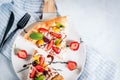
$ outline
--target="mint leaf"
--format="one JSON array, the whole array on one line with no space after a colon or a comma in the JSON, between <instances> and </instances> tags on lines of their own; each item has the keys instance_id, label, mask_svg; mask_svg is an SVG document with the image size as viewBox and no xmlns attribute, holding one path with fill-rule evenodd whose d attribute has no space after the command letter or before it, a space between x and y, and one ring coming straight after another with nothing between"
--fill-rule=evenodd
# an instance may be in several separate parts
<instances>
[{"instance_id":1,"label":"mint leaf","mask_svg":"<svg viewBox=\"0 0 120 80\"><path fill-rule=\"evenodd\" d=\"M57 39L55 42L55 45L60 44L62 40L61 39Z\"/></svg>"},{"instance_id":2,"label":"mint leaf","mask_svg":"<svg viewBox=\"0 0 120 80\"><path fill-rule=\"evenodd\" d=\"M35 40L39 40L43 39L44 35L40 33L36 32L32 32L34 33L30 34L30 38Z\"/></svg>"},{"instance_id":3,"label":"mint leaf","mask_svg":"<svg viewBox=\"0 0 120 80\"><path fill-rule=\"evenodd\" d=\"M35 78L35 80L45 80L45 76L43 75L38 76L40 77Z\"/></svg>"},{"instance_id":4,"label":"mint leaf","mask_svg":"<svg viewBox=\"0 0 120 80\"><path fill-rule=\"evenodd\" d=\"M62 24L58 22L57 21L56 26L60 28L64 28L64 24L63 26Z\"/></svg>"}]
</instances>

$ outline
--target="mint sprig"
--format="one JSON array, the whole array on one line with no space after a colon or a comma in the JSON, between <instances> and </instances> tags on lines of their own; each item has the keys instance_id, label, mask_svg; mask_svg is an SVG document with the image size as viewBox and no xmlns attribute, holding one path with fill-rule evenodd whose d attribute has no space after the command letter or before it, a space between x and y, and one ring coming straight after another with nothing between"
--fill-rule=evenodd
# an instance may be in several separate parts
<instances>
[{"instance_id":1,"label":"mint sprig","mask_svg":"<svg viewBox=\"0 0 120 80\"><path fill-rule=\"evenodd\" d=\"M43 39L44 35L40 33L36 32L32 32L34 33L30 34L30 38L35 40L39 40Z\"/></svg>"},{"instance_id":2,"label":"mint sprig","mask_svg":"<svg viewBox=\"0 0 120 80\"><path fill-rule=\"evenodd\" d=\"M60 28L64 28L65 26L62 24L58 22L57 21L56 26Z\"/></svg>"}]
</instances>

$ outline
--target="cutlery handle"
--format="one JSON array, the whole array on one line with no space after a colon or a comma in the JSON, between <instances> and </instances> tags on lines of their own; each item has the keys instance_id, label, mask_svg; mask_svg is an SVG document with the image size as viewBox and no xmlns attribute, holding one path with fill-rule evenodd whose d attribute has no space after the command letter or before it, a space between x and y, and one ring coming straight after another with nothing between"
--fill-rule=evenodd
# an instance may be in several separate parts
<instances>
[{"instance_id":1,"label":"cutlery handle","mask_svg":"<svg viewBox=\"0 0 120 80\"><path fill-rule=\"evenodd\" d=\"M18 29L17 27L8 37L8 38L1 43L0 48L0 52L1 52L3 47L6 43L8 41L12 38ZM4 57L5 57L10 61L11 61L5 54L1 53Z\"/></svg>"},{"instance_id":2,"label":"cutlery handle","mask_svg":"<svg viewBox=\"0 0 120 80\"><path fill-rule=\"evenodd\" d=\"M5 31L4 37L3 35L2 42L0 44L0 49L1 47L2 46L4 41L7 34Z\"/></svg>"},{"instance_id":3,"label":"cutlery handle","mask_svg":"<svg viewBox=\"0 0 120 80\"><path fill-rule=\"evenodd\" d=\"M18 29L17 27L12 33L11 31L11 33L7 38L7 39L2 42L0 46L0 51L1 51L3 47L6 43L7 42L12 38Z\"/></svg>"}]
</instances>

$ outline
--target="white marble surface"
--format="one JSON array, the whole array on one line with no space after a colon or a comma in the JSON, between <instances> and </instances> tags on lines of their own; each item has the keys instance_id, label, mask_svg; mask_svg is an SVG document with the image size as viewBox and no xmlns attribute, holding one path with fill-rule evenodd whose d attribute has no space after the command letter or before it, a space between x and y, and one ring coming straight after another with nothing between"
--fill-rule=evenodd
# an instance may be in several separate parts
<instances>
[{"instance_id":1,"label":"white marble surface","mask_svg":"<svg viewBox=\"0 0 120 80\"><path fill-rule=\"evenodd\" d=\"M118 70L117 68L116 80L120 79L120 52L119 54L120 50L120 0L56 0L57 3L60 8L59 10L60 14L65 15L66 15L70 16L70 20L71 18L73 22L75 26L74 26L77 32L81 35L83 39L86 43L87 45L92 47L100 53L97 54L100 54L104 56L107 59L111 60L117 64Z\"/></svg>"}]
</instances>

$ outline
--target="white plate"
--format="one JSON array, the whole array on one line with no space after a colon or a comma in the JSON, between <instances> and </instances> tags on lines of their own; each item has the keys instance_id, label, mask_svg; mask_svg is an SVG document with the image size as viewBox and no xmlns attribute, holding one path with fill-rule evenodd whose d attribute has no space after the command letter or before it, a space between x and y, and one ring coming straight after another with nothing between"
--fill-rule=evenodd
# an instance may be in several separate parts
<instances>
[{"instance_id":1,"label":"white plate","mask_svg":"<svg viewBox=\"0 0 120 80\"><path fill-rule=\"evenodd\" d=\"M77 80L77 79L81 74L83 71L86 59L86 51L84 43L81 43L80 45L80 49L77 51L72 51L68 48L67 47L67 51L64 56L65 56L65 60L64 58L65 61L72 60L77 62L78 66L78 68L81 68L81 70L75 69L77 70L72 71L68 70L68 69L65 64L52 64L51 66L54 68L58 69L62 69L62 71L59 71L60 74L64 76L65 80ZM15 54L14 49L15 47L20 49L24 49L27 50L28 54L33 54L33 52L36 48L40 53L48 54L46 52L40 49L39 49L34 45L28 41L23 38L24 32L23 34L23 30L17 37L13 45L12 52L12 63L15 71L18 76L20 79L21 80L26 80L26 79L28 75L28 70L22 71L24 72L17 73L20 70L24 68L22 66L27 63L29 63L30 60L26 60L18 58ZM69 26L67 29L67 39L78 41L80 41L80 36L75 32L73 28L73 23L72 25L70 21ZM32 24L31 25L26 27L26 29L30 29L32 27L36 24L39 22L37 22ZM57 60L56 58L55 60Z\"/></svg>"}]
</instances>

